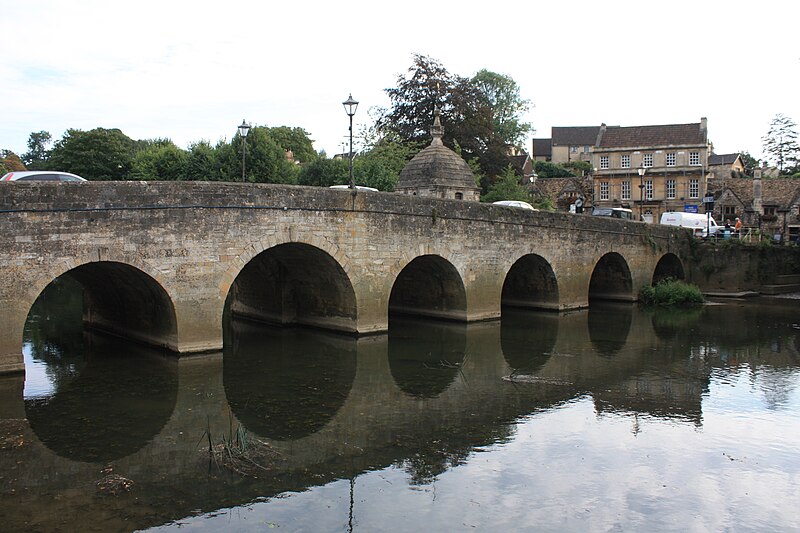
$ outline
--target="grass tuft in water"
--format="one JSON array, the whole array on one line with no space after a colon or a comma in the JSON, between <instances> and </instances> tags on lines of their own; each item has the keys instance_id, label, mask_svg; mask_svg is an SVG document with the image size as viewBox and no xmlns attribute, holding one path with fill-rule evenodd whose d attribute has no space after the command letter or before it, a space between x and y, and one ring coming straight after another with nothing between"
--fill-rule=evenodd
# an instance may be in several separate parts
<instances>
[{"instance_id":1,"label":"grass tuft in water","mask_svg":"<svg viewBox=\"0 0 800 533\"><path fill-rule=\"evenodd\" d=\"M660 306L673 306L701 304L705 301L701 291L697 286L679 280L667 279L658 283L654 286L647 286L643 287L640 293L640 299L645 305Z\"/></svg>"}]
</instances>

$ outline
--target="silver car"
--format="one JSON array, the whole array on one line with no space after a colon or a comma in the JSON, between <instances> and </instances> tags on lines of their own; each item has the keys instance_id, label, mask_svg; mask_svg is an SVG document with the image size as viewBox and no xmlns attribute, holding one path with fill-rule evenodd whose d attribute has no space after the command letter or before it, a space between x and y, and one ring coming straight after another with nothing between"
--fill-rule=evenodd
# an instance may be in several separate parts
<instances>
[{"instance_id":1,"label":"silver car","mask_svg":"<svg viewBox=\"0 0 800 533\"><path fill-rule=\"evenodd\" d=\"M81 182L88 181L77 175L70 173L58 171L16 171L5 174L0 180L1 182L10 181L46 181L69 182Z\"/></svg>"}]
</instances>

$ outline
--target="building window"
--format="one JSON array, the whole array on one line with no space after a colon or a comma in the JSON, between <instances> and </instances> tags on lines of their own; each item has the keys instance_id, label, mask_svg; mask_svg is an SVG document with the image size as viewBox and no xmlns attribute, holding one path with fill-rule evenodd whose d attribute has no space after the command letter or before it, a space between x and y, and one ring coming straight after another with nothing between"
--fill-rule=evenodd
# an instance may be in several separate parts
<instances>
[{"instance_id":1,"label":"building window","mask_svg":"<svg viewBox=\"0 0 800 533\"><path fill-rule=\"evenodd\" d=\"M600 159L600 168L603 169L609 169L609 156L601 156Z\"/></svg>"},{"instance_id":2,"label":"building window","mask_svg":"<svg viewBox=\"0 0 800 533\"><path fill-rule=\"evenodd\" d=\"M578 153L578 146L570 146L570 153Z\"/></svg>"},{"instance_id":3,"label":"building window","mask_svg":"<svg viewBox=\"0 0 800 533\"><path fill-rule=\"evenodd\" d=\"M695 178L689 180L689 198L699 198L699 180Z\"/></svg>"},{"instance_id":4,"label":"building window","mask_svg":"<svg viewBox=\"0 0 800 533\"><path fill-rule=\"evenodd\" d=\"M689 155L689 165L696 166L700 165L700 156L699 152L690 152Z\"/></svg>"},{"instance_id":5,"label":"building window","mask_svg":"<svg viewBox=\"0 0 800 533\"><path fill-rule=\"evenodd\" d=\"M672 152L666 154L666 166L675 166L676 164L676 153Z\"/></svg>"},{"instance_id":6,"label":"building window","mask_svg":"<svg viewBox=\"0 0 800 533\"><path fill-rule=\"evenodd\" d=\"M462 200L463 198L463 193L459 192L456 192L455 195L455 199L458 200Z\"/></svg>"},{"instance_id":7,"label":"building window","mask_svg":"<svg viewBox=\"0 0 800 533\"><path fill-rule=\"evenodd\" d=\"M587 144L587 146L584 146L584 153L588 153L590 152L590 148Z\"/></svg>"},{"instance_id":8,"label":"building window","mask_svg":"<svg viewBox=\"0 0 800 533\"><path fill-rule=\"evenodd\" d=\"M674 199L676 196L676 179L668 179L666 182L666 199Z\"/></svg>"},{"instance_id":9,"label":"building window","mask_svg":"<svg viewBox=\"0 0 800 533\"><path fill-rule=\"evenodd\" d=\"M601 182L600 185L600 200L609 200L609 182Z\"/></svg>"},{"instance_id":10,"label":"building window","mask_svg":"<svg viewBox=\"0 0 800 533\"><path fill-rule=\"evenodd\" d=\"M630 159L630 155L622 155L621 158L621 165L620 163L621 168L630 168L630 164L631 160Z\"/></svg>"},{"instance_id":11,"label":"building window","mask_svg":"<svg viewBox=\"0 0 800 533\"><path fill-rule=\"evenodd\" d=\"M733 206L727 205L723 207L723 212L725 220L734 218L738 215L736 215L737 211L735 206Z\"/></svg>"},{"instance_id":12,"label":"building window","mask_svg":"<svg viewBox=\"0 0 800 533\"><path fill-rule=\"evenodd\" d=\"M631 182L629 181L623 181L621 185L621 199L624 200L630 200L631 198Z\"/></svg>"},{"instance_id":13,"label":"building window","mask_svg":"<svg viewBox=\"0 0 800 533\"><path fill-rule=\"evenodd\" d=\"M652 200L653 198L653 181L651 180L645 180L644 185L645 183L645 199L648 200Z\"/></svg>"},{"instance_id":14,"label":"building window","mask_svg":"<svg viewBox=\"0 0 800 533\"><path fill-rule=\"evenodd\" d=\"M654 154L650 153L648 154L644 154L642 160L642 166L648 168L653 166L653 155Z\"/></svg>"}]
</instances>

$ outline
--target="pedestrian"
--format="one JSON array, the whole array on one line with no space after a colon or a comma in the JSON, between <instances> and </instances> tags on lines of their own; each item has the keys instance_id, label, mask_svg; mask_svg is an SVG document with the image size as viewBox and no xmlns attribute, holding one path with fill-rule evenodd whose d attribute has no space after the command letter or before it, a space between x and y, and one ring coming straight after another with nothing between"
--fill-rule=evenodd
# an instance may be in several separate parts
<instances>
[{"instance_id":1,"label":"pedestrian","mask_svg":"<svg viewBox=\"0 0 800 533\"><path fill-rule=\"evenodd\" d=\"M740 235L742 227L742 225L741 220L737 217L735 220L735 222L734 229L736 233Z\"/></svg>"}]
</instances>

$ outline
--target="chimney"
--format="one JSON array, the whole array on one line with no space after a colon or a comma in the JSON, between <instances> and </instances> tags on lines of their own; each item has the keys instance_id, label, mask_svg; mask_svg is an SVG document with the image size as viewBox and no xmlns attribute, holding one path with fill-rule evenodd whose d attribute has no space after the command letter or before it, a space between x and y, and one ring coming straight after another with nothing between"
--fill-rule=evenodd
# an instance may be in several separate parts
<instances>
[{"instance_id":1,"label":"chimney","mask_svg":"<svg viewBox=\"0 0 800 533\"><path fill-rule=\"evenodd\" d=\"M754 211L760 215L763 215L762 196L762 172L757 168L754 172L753 187L753 207Z\"/></svg>"},{"instance_id":2,"label":"chimney","mask_svg":"<svg viewBox=\"0 0 800 533\"><path fill-rule=\"evenodd\" d=\"M707 118L705 117L701 117L700 122L700 130L703 131L707 131Z\"/></svg>"}]
</instances>

